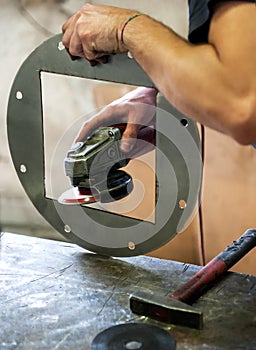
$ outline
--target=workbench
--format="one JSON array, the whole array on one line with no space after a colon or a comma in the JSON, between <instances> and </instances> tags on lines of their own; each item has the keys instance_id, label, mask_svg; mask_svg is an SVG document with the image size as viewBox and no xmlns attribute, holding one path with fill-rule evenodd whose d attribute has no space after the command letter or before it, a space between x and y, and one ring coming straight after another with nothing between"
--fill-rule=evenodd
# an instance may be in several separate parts
<instances>
[{"instance_id":1,"label":"workbench","mask_svg":"<svg viewBox=\"0 0 256 350\"><path fill-rule=\"evenodd\" d=\"M132 314L129 308L129 294L139 290L167 294L189 279L201 267L193 265L164 260L143 256L128 258L115 258L100 256L89 252L73 244L8 233L4 233L0 240L0 305L0 350L67 350L90 350L91 342L98 333L114 325L135 322L150 323L168 330L177 342L176 350L213 349L256 349L256 276L233 273L228 273L193 305L204 313L204 328L200 330L160 323Z\"/></svg>"}]
</instances>

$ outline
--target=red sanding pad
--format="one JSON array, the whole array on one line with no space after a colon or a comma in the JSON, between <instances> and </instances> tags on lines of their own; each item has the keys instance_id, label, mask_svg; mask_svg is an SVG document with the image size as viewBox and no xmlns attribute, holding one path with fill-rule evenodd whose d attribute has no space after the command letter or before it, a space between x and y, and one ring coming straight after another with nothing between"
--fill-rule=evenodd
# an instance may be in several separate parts
<instances>
[{"instance_id":1,"label":"red sanding pad","mask_svg":"<svg viewBox=\"0 0 256 350\"><path fill-rule=\"evenodd\" d=\"M79 190L78 187L74 187L69 189L63 193L61 195L58 199L58 202L62 204L70 205L74 205L89 204L99 201L99 198L98 198L92 194L92 192L88 189Z\"/></svg>"}]
</instances>

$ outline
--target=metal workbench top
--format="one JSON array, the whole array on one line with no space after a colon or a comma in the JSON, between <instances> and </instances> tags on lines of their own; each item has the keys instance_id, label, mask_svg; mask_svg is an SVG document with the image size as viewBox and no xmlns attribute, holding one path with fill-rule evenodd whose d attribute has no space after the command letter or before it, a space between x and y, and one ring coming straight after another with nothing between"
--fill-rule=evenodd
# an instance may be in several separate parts
<instances>
[{"instance_id":1,"label":"metal workbench top","mask_svg":"<svg viewBox=\"0 0 256 350\"><path fill-rule=\"evenodd\" d=\"M116 324L135 322L147 322L169 330L176 340L178 350L199 349L256 349L256 277L242 274L229 273L193 305L204 313L204 330L198 330L158 323L132 314L129 308L128 300L130 293L138 290L151 291L167 294L189 279L200 268L196 266L142 256L138 257L117 259L104 257L93 254L73 244L19 235L4 233L0 241L0 344L0 350L35 350L90 350L91 342L99 332Z\"/></svg>"}]
</instances>

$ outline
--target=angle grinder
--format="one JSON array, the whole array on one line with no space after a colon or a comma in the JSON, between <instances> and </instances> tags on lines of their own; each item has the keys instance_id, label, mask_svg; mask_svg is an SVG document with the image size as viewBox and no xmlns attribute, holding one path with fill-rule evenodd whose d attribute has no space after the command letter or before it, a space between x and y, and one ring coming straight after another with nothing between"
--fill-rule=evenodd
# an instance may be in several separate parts
<instances>
[{"instance_id":1,"label":"angle grinder","mask_svg":"<svg viewBox=\"0 0 256 350\"><path fill-rule=\"evenodd\" d=\"M66 191L59 197L58 201L63 204L88 204L98 202L106 203L118 200L123 198L130 194L133 189L133 182L131 177L126 171L119 169L124 167L128 164L129 160L120 150L119 145L122 134L124 128L112 126L110 127L101 127L88 137L85 142L76 142L68 152L64 162L65 174L69 177L71 184L74 187Z\"/></svg>"}]
</instances>

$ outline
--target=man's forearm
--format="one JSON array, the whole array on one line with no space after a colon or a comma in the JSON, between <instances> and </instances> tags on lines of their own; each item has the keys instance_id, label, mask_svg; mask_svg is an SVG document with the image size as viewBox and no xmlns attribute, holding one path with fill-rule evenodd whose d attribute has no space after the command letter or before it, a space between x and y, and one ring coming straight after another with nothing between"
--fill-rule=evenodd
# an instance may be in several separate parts
<instances>
[{"instance_id":1,"label":"man's forearm","mask_svg":"<svg viewBox=\"0 0 256 350\"><path fill-rule=\"evenodd\" d=\"M250 134L246 133L246 140L242 134L240 141L240 131L236 136L236 130L244 120L244 115L248 113L247 109L252 107L248 105L248 96L243 95L246 88L242 81L236 81L241 78L228 66L228 62L223 62L216 47L210 44L197 45L193 45L184 40L168 28L146 16L140 16L127 26L124 33L124 42L134 57L155 83L157 87L174 106L193 119L219 131L223 132L237 138L240 143L250 143L255 141L256 136L255 132L256 126L252 122L253 130L249 127Z\"/></svg>"},{"instance_id":2,"label":"man's forearm","mask_svg":"<svg viewBox=\"0 0 256 350\"><path fill-rule=\"evenodd\" d=\"M255 24L255 4L247 2L235 1L220 1L215 5L211 19L208 40L209 44L193 45L181 38L169 28L145 15L138 15L135 11L100 5L85 4L82 8L63 25L63 43L72 55L84 57L90 61L102 62L105 54L120 53L129 50L136 60L151 78L157 87L173 105L189 117L208 126L231 136L242 144L256 143L256 47Z\"/></svg>"}]
</instances>

